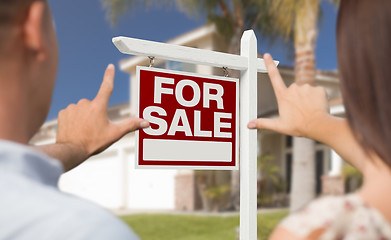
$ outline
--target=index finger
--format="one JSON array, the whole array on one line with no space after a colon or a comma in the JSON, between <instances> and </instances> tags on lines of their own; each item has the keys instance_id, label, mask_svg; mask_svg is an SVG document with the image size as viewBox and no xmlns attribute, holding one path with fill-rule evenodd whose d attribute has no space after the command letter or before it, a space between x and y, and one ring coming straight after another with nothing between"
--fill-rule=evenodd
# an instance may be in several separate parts
<instances>
[{"instance_id":1,"label":"index finger","mask_svg":"<svg viewBox=\"0 0 391 240\"><path fill-rule=\"evenodd\" d=\"M283 91L287 88L273 60L273 59L270 54L266 53L265 55L264 53L264 60L273 88L277 96L281 91Z\"/></svg>"},{"instance_id":2,"label":"index finger","mask_svg":"<svg viewBox=\"0 0 391 240\"><path fill-rule=\"evenodd\" d=\"M101 101L106 104L107 104L110 98L111 94L113 90L113 86L115 71L114 65L113 64L109 64L106 70L99 90L95 98L96 101Z\"/></svg>"}]
</instances>

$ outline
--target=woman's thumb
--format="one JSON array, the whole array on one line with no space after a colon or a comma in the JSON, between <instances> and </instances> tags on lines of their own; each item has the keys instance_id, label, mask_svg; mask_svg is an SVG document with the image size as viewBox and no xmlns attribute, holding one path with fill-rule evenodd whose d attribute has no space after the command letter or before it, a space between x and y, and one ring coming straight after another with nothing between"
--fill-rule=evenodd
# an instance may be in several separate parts
<instances>
[{"instance_id":1,"label":"woman's thumb","mask_svg":"<svg viewBox=\"0 0 391 240\"><path fill-rule=\"evenodd\" d=\"M247 127L250 129L265 129L270 130L277 131L277 123L278 119L271 119L263 118L260 118L253 120L248 123Z\"/></svg>"}]
</instances>

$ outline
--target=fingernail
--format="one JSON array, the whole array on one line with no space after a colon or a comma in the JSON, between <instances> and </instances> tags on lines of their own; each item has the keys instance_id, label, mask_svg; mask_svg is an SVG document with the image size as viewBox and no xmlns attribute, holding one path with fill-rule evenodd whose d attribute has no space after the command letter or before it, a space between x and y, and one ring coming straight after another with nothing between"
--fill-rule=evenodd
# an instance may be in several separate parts
<instances>
[{"instance_id":1,"label":"fingernail","mask_svg":"<svg viewBox=\"0 0 391 240\"><path fill-rule=\"evenodd\" d=\"M270 54L269 53L265 53L264 56L264 58L270 58Z\"/></svg>"},{"instance_id":2,"label":"fingernail","mask_svg":"<svg viewBox=\"0 0 391 240\"><path fill-rule=\"evenodd\" d=\"M252 129L256 128L256 124L252 122L249 122L247 126L249 129Z\"/></svg>"},{"instance_id":3,"label":"fingernail","mask_svg":"<svg viewBox=\"0 0 391 240\"><path fill-rule=\"evenodd\" d=\"M149 122L144 120L145 121L140 122L140 127L143 128L149 127Z\"/></svg>"},{"instance_id":4,"label":"fingernail","mask_svg":"<svg viewBox=\"0 0 391 240\"><path fill-rule=\"evenodd\" d=\"M110 63L111 64L108 64L107 68L114 69L114 65Z\"/></svg>"}]
</instances>

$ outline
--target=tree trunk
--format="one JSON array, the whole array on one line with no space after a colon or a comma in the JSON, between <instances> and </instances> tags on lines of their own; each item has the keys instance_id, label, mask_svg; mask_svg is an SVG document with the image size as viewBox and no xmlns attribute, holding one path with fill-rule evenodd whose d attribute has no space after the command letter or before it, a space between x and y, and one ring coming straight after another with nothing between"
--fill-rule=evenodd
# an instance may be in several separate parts
<instances>
[{"instance_id":1,"label":"tree trunk","mask_svg":"<svg viewBox=\"0 0 391 240\"><path fill-rule=\"evenodd\" d=\"M240 171L238 170L235 170L231 171L231 203L232 207L231 208L235 210L239 210L240 208Z\"/></svg>"},{"instance_id":2,"label":"tree trunk","mask_svg":"<svg viewBox=\"0 0 391 240\"><path fill-rule=\"evenodd\" d=\"M293 151L292 178L291 186L290 207L291 213L301 208L313 199L315 198L315 163L314 159L315 155L314 146L314 141L309 139L303 138L294 138L293 141L294 146Z\"/></svg>"},{"instance_id":3,"label":"tree trunk","mask_svg":"<svg viewBox=\"0 0 391 240\"><path fill-rule=\"evenodd\" d=\"M317 36L317 25L319 6L319 0L304 0L303 5L297 13L295 21L295 34L294 38L295 50L295 82L300 85L303 84L313 84L315 79L315 43ZM293 164L292 171L291 194L290 210L295 211L303 207L316 196L315 191L315 145L313 140L301 138L294 138L293 145Z\"/></svg>"},{"instance_id":4,"label":"tree trunk","mask_svg":"<svg viewBox=\"0 0 391 240\"><path fill-rule=\"evenodd\" d=\"M205 191L210 184L210 180L212 172L211 171L203 170L196 170L195 173L196 181L196 185L197 189L200 194L202 206L202 210L206 212L210 212L212 209L212 204L210 199L206 196Z\"/></svg>"}]
</instances>

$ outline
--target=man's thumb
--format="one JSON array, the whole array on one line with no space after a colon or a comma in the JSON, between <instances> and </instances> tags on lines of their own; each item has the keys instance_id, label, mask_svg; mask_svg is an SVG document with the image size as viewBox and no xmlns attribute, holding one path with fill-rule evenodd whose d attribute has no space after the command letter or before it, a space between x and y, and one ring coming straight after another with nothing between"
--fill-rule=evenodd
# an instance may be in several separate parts
<instances>
[{"instance_id":1,"label":"man's thumb","mask_svg":"<svg viewBox=\"0 0 391 240\"><path fill-rule=\"evenodd\" d=\"M124 134L137 130L137 129L149 127L149 122L143 119L137 118L130 118L118 124L118 126L121 131Z\"/></svg>"}]
</instances>

